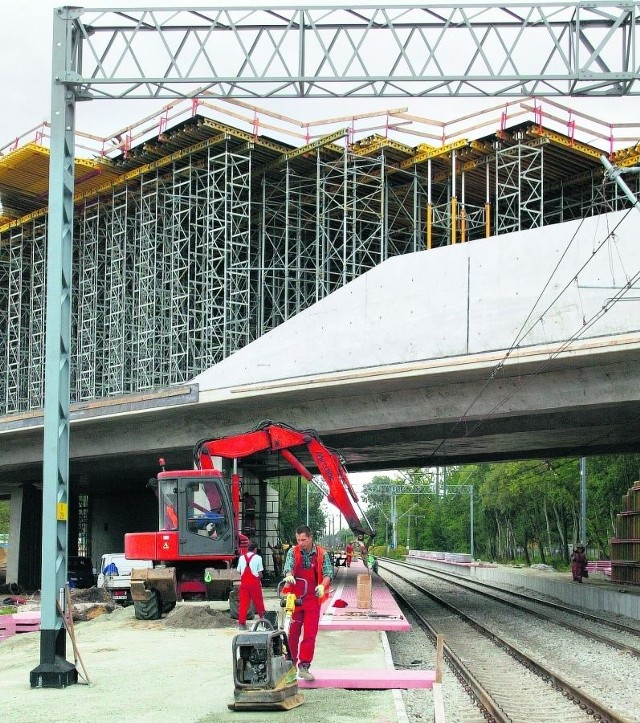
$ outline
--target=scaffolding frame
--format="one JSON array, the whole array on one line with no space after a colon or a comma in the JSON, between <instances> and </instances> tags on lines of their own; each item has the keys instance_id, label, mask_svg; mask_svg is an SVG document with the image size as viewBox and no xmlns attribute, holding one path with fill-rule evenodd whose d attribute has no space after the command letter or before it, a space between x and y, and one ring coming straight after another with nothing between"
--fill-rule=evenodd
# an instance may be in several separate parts
<instances>
[{"instance_id":1,"label":"scaffolding frame","mask_svg":"<svg viewBox=\"0 0 640 723\"><path fill-rule=\"evenodd\" d=\"M466 171L461 171L456 187L461 196L452 210L454 165L448 173L430 174L429 164L415 164L402 170L385 148L365 156L349 143L327 154L321 145L296 156L292 153L279 164L265 164L250 144L234 144L225 133L187 147L172 162L124 174L123 180L76 204L72 274L74 293L71 318L70 400L78 403L182 384L390 257L425 249L429 233L434 247L451 244L452 223L456 222L456 239L469 242L487 236L487 208L492 208L496 234L570 220L590 213L624 208L625 201L615 184L604 185L600 174L593 171L545 188L543 159L549 144L523 137L508 148L492 151L480 166L487 179L475 191ZM44 404L46 257L46 216L36 214L0 233L0 333L4 343L0 366L0 415L40 410ZM472 190L477 199L486 188L488 202L483 205L465 200Z\"/></svg>"},{"instance_id":2,"label":"scaffolding frame","mask_svg":"<svg viewBox=\"0 0 640 723\"><path fill-rule=\"evenodd\" d=\"M497 150L496 155L495 227L498 234L520 231L524 228L537 228L543 225L543 148L519 143L514 146Z\"/></svg>"}]
</instances>

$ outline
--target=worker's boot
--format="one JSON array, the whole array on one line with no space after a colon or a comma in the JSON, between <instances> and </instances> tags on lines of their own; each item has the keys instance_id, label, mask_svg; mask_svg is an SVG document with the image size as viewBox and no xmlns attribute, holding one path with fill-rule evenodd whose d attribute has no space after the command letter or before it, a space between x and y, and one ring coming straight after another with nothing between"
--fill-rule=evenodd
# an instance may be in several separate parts
<instances>
[{"instance_id":1,"label":"worker's boot","mask_svg":"<svg viewBox=\"0 0 640 723\"><path fill-rule=\"evenodd\" d=\"M246 623L239 623L238 626L238 630L243 631L249 630Z\"/></svg>"},{"instance_id":2,"label":"worker's boot","mask_svg":"<svg viewBox=\"0 0 640 723\"><path fill-rule=\"evenodd\" d=\"M306 681L314 681L315 679L314 675L310 672L309 668L309 664L300 664L298 668L298 673L297 675L298 679Z\"/></svg>"}]
</instances>

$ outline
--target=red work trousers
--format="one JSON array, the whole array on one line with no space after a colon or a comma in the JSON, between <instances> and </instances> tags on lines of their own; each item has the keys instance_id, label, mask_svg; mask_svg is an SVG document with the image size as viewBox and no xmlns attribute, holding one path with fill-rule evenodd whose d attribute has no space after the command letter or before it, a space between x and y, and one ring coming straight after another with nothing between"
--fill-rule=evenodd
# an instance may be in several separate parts
<instances>
[{"instance_id":1,"label":"red work trousers","mask_svg":"<svg viewBox=\"0 0 640 723\"><path fill-rule=\"evenodd\" d=\"M238 624L246 624L248 608L252 601L258 617L263 618L265 613L265 608L260 579L255 576L247 566L241 577L239 595Z\"/></svg>"},{"instance_id":2,"label":"red work trousers","mask_svg":"<svg viewBox=\"0 0 640 723\"><path fill-rule=\"evenodd\" d=\"M321 606L317 598L308 595L303 601L302 605L294 610L291 621L288 636L290 656L295 666L299 662L303 664L309 664L313 661L320 617ZM302 641L299 640L302 632Z\"/></svg>"}]
</instances>

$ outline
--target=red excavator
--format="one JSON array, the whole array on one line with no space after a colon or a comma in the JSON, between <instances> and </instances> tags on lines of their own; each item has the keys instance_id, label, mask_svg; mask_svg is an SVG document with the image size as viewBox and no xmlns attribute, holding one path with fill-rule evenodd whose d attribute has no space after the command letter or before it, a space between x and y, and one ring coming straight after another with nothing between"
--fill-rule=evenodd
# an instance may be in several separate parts
<instances>
[{"instance_id":1,"label":"red excavator","mask_svg":"<svg viewBox=\"0 0 640 723\"><path fill-rule=\"evenodd\" d=\"M299 430L282 423L266 421L247 433L199 441L194 448L194 469L174 471L163 470L148 483L156 491L159 507L159 531L125 534L125 558L130 559L154 560L154 568L134 569L131 576L131 592L137 619L156 619L173 608L177 600L189 598L208 599L226 599L238 574L231 564L246 551L250 535L254 530L255 498L246 491L242 495L242 481L239 470L262 483L267 479L280 476L300 475L317 486L329 501L339 509L353 533L360 539L375 537L375 533L362 511L362 523L354 508L358 498L349 481L341 455L323 444L314 430ZM309 467L317 469L317 475L310 473Z\"/></svg>"}]
</instances>

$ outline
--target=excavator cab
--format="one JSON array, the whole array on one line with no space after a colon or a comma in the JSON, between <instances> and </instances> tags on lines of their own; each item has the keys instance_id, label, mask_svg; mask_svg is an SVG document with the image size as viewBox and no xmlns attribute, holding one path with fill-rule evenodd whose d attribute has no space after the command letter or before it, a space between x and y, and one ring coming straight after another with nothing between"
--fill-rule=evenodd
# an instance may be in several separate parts
<instances>
[{"instance_id":1,"label":"excavator cab","mask_svg":"<svg viewBox=\"0 0 640 723\"><path fill-rule=\"evenodd\" d=\"M235 510L229 484L218 470L161 471L149 484L157 492L159 515L159 530L155 532L138 532L125 534L125 556L129 559L152 560L161 565L151 568L133 569L131 575L131 592L136 618L145 620L155 619L172 608L176 601L187 598L208 599L226 599L237 574L231 567L242 543L237 531Z\"/></svg>"},{"instance_id":2,"label":"excavator cab","mask_svg":"<svg viewBox=\"0 0 640 723\"><path fill-rule=\"evenodd\" d=\"M231 558L237 554L237 541L234 532L234 510L228 484L223 477L210 471L196 470L185 470L178 472L163 472L158 475L159 525L161 531L178 531L177 550L179 559L194 556L222 556L227 555Z\"/></svg>"}]
</instances>

